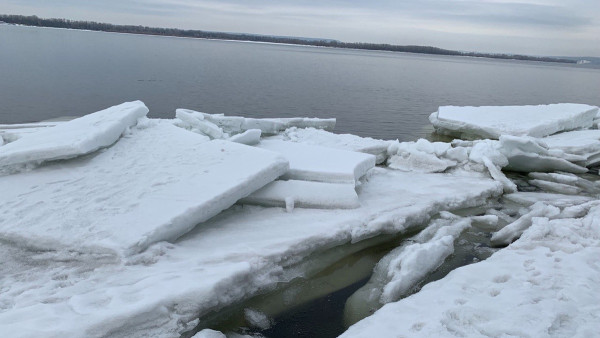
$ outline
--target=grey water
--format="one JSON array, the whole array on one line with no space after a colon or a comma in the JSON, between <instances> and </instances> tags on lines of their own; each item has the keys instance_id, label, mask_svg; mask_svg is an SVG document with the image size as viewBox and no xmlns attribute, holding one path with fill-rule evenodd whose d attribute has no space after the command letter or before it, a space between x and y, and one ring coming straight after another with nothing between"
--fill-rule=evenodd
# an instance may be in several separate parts
<instances>
[{"instance_id":1,"label":"grey water","mask_svg":"<svg viewBox=\"0 0 600 338\"><path fill-rule=\"evenodd\" d=\"M427 117L441 105L513 105L570 102L600 105L600 69L572 65L354 50L124 34L4 25L0 25L0 123L32 122L64 116L80 116L126 101L141 99L150 109L150 117L172 118L176 108L188 108L210 113L236 114L249 117L284 117L301 116L338 118L336 132L405 141L427 136L431 131Z\"/></svg>"}]
</instances>

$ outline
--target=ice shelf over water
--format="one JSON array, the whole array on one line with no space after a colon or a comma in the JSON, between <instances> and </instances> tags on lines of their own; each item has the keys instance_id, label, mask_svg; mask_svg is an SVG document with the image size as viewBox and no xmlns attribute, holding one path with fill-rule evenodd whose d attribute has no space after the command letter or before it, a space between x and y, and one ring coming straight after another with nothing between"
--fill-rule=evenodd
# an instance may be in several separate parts
<instances>
[{"instance_id":1,"label":"ice shelf over water","mask_svg":"<svg viewBox=\"0 0 600 338\"><path fill-rule=\"evenodd\" d=\"M212 319L258 296L308 278L318 278L345 257L341 253L358 252L383 239L406 237L377 264L370 282L352 296L345 307L353 323L380 306L384 307L349 329L343 337L431 336L595 336L600 312L600 200L600 185L594 174L585 173L598 155L598 134L593 130L565 131L574 128L594 128L595 107L572 104L518 107L441 108L431 120L443 120L457 132L472 136L483 130L495 139L430 142L423 139L412 142L384 141L328 132L336 120L306 119L254 119L177 110L174 120L147 119L145 106L139 101L118 106L68 122L18 126L0 125L0 153L21 147L32 155L10 155L16 160L5 166L23 166L24 172L5 170L0 180L0 332L6 337L201 337L224 337L210 325ZM441 269L465 245L462 238L476 234L497 247L491 258L459 268L418 290L413 287ZM264 313L244 306L242 314L249 326L265 329L273 323ZM504 120L497 115L475 116L484 108L489 112L506 112ZM86 147L69 148L66 140ZM520 175L508 174L509 170L523 171Z\"/></svg>"},{"instance_id":2,"label":"ice shelf over water","mask_svg":"<svg viewBox=\"0 0 600 338\"><path fill-rule=\"evenodd\" d=\"M38 164L45 161L71 158L92 152L100 148L108 146L115 142L126 129L136 124L138 119L148 114L148 108L140 101L125 103L54 126L31 134L0 147L0 170L13 166L31 163Z\"/></svg>"},{"instance_id":3,"label":"ice shelf over water","mask_svg":"<svg viewBox=\"0 0 600 338\"><path fill-rule=\"evenodd\" d=\"M493 106L471 107L442 106L430 116L430 121L437 129L486 138L498 139L500 135L543 137L559 132L581 128L591 128L598 111L598 107L581 104L552 104L548 105L528 106Z\"/></svg>"}]
</instances>

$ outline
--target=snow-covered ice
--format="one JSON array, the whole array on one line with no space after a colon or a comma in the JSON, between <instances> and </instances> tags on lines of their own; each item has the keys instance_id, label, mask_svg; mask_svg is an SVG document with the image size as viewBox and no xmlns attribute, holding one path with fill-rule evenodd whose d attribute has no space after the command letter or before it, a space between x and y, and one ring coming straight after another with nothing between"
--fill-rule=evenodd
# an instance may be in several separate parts
<instances>
[{"instance_id":1,"label":"snow-covered ice","mask_svg":"<svg viewBox=\"0 0 600 338\"><path fill-rule=\"evenodd\" d=\"M53 127L20 138L10 143L0 147L0 170L29 163L38 164L45 161L70 158L89 153L110 145L117 141L124 131L137 123L138 118L145 116L149 109L140 101L125 103L60 124Z\"/></svg>"},{"instance_id":2,"label":"snow-covered ice","mask_svg":"<svg viewBox=\"0 0 600 338\"><path fill-rule=\"evenodd\" d=\"M499 251L484 261L456 269L439 281L428 284L417 293L398 302L388 304L374 314L351 327L340 337L433 337L480 336L503 337L507 336L530 337L593 337L598 335L598 320L600 312L600 267L597 260L600 255L600 207L596 206L590 209L583 218L558 219L552 220L544 217L532 218L533 225L522 234L521 238L507 248Z\"/></svg>"},{"instance_id":3,"label":"snow-covered ice","mask_svg":"<svg viewBox=\"0 0 600 338\"><path fill-rule=\"evenodd\" d=\"M289 179L315 181L333 183L338 183L355 184L367 171L375 166L376 159L374 155L337 149L276 140L262 140L257 146L259 148L280 153L289 160L290 166L290 170L283 176Z\"/></svg>"},{"instance_id":4,"label":"snow-covered ice","mask_svg":"<svg viewBox=\"0 0 600 338\"><path fill-rule=\"evenodd\" d=\"M207 141L198 135L178 128L167 121L160 123L151 120L142 128L132 128L131 133L109 148L92 156L54 163L33 171L0 177L1 192L0 197L0 239L42 249L62 249L98 252L134 253L142 250L154 242L175 239L190 230L197 224L206 220L285 173L289 167L287 161L277 154L252 147L225 141Z\"/></svg>"},{"instance_id":5,"label":"snow-covered ice","mask_svg":"<svg viewBox=\"0 0 600 338\"><path fill-rule=\"evenodd\" d=\"M591 128L595 117L598 113L598 107L582 104L561 103L557 104L530 106L492 106L470 107L443 106L430 116L430 122L442 132L447 131L456 133L466 136L497 139L502 135L544 137L562 131L566 131L581 128Z\"/></svg>"},{"instance_id":6,"label":"snow-covered ice","mask_svg":"<svg viewBox=\"0 0 600 338\"><path fill-rule=\"evenodd\" d=\"M359 196L361 206L357 209L339 210L296 209L290 214L279 208L241 206L235 207L208 221L172 244L163 242L152 245L146 251L131 257L124 263L102 262L94 256L68 254L63 258L56 252L41 253L4 243L0 247L7 262L27 262L2 265L3 287L0 297L0 330L11 337L56 336L86 337L111 335L137 337L147 336L168 337L193 328L199 317L287 281L321 271L303 263L305 258L346 243L356 243L380 234L401 233L421 224L442 210L481 205L489 198L501 194L502 187L490 179L459 175L406 173L376 167L364 178Z\"/></svg>"},{"instance_id":7,"label":"snow-covered ice","mask_svg":"<svg viewBox=\"0 0 600 338\"><path fill-rule=\"evenodd\" d=\"M354 184L344 184L289 180L285 181L281 180L277 180L268 184L264 187L244 198L239 202L243 204L253 204L266 206L283 207L292 203L294 207L307 208L340 209L350 209L360 207L359 199Z\"/></svg>"}]
</instances>

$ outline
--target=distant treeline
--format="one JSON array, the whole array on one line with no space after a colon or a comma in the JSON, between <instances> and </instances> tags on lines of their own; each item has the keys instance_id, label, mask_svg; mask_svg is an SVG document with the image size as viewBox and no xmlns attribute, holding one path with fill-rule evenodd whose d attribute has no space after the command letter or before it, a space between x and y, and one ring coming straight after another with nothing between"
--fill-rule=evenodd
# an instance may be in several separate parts
<instances>
[{"instance_id":1,"label":"distant treeline","mask_svg":"<svg viewBox=\"0 0 600 338\"><path fill-rule=\"evenodd\" d=\"M428 54L479 57L501 59L569 63L576 63L576 61L558 58L508 54L498 54L454 51L428 46L418 46L410 45L406 46L385 44L365 43L351 43L325 39L306 39L302 38L247 34L216 32L196 30L186 30L171 28L162 28L128 25L116 25L104 23L85 21L75 21L64 19L45 19L34 16L10 15L0 15L0 20L6 23L33 26L61 28L139 34L169 36L226 40L232 40L266 42L341 48L354 49L374 50Z\"/></svg>"}]
</instances>

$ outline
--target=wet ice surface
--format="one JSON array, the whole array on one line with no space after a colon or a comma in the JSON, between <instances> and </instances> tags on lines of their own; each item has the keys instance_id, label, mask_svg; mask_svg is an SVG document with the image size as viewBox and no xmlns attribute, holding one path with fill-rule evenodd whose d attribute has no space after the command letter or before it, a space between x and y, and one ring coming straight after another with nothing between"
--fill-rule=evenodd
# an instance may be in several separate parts
<instances>
[{"instance_id":1,"label":"wet ice surface","mask_svg":"<svg viewBox=\"0 0 600 338\"><path fill-rule=\"evenodd\" d=\"M315 336L335 336L354 323L345 336L531 335L589 335L598 315L600 269L595 262L600 241L598 196L600 189L593 176L577 174L586 164L585 154L595 151L588 141L560 143L558 133L553 143L527 136L500 136L498 140L431 142L424 140L403 143L339 135L312 127L327 128L333 121L305 119L247 119L179 110L175 120L138 120L105 149L78 157L26 168L26 172L0 176L3 203L0 207L0 250L4 259L0 265L0 330L11 336L158 336L221 336L213 328L234 336L238 334L290 335L307 314L333 324L297 329ZM544 130L565 129L561 118L544 126ZM22 141L45 131L41 129L18 135ZM532 313L540 316L536 325L525 325ZM581 117L582 127L594 128L594 121ZM506 169L521 169L522 174L507 173ZM236 135L241 144L227 141ZM280 133L266 139L262 133Z\"/></svg>"}]
</instances>

